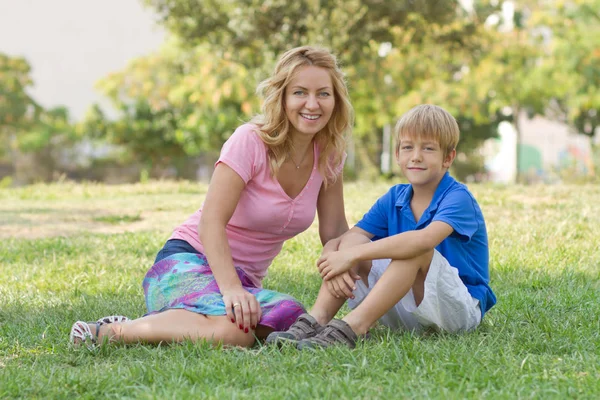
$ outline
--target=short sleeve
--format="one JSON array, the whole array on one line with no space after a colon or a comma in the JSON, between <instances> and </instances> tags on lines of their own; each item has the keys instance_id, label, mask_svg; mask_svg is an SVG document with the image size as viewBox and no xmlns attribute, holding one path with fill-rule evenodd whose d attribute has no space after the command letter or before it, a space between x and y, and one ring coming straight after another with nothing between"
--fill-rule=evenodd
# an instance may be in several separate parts
<instances>
[{"instance_id":1,"label":"short sleeve","mask_svg":"<svg viewBox=\"0 0 600 400\"><path fill-rule=\"evenodd\" d=\"M393 194L392 189L378 199L370 209L356 225L358 227L374 235L373 241L375 240L389 236L388 219L388 213L392 208L395 201L395 197Z\"/></svg>"},{"instance_id":2,"label":"short sleeve","mask_svg":"<svg viewBox=\"0 0 600 400\"><path fill-rule=\"evenodd\" d=\"M437 211L433 217L432 221L439 221L444 222L451 226L454 230L453 235L457 235L462 241L466 242L470 241L479 228L480 222L480 218L478 212L478 206L472 196L465 189L459 189L447 194L440 202Z\"/></svg>"},{"instance_id":3,"label":"short sleeve","mask_svg":"<svg viewBox=\"0 0 600 400\"><path fill-rule=\"evenodd\" d=\"M246 124L239 127L225 143L221 150L220 156L215 164L224 163L234 170L246 183L254 176L260 165L266 162L266 149L264 144L256 132L255 133L256 126L250 124Z\"/></svg>"}]
</instances>

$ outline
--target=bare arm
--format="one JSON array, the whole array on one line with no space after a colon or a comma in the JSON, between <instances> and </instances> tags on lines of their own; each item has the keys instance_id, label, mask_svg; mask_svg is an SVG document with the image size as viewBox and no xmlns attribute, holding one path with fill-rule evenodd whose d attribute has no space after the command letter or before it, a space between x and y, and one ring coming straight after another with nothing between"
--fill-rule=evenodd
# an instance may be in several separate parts
<instances>
[{"instance_id":1,"label":"bare arm","mask_svg":"<svg viewBox=\"0 0 600 400\"><path fill-rule=\"evenodd\" d=\"M225 228L236 208L245 185L244 181L235 171L225 164L219 163L214 171L204 205L198 230L200 239L204 247L207 259L224 299L227 315L232 321L237 321L245 329L255 327L260 319L260 308L254 296L250 293L244 290L235 270ZM234 313L233 305L239 303L240 307L236 306Z\"/></svg>"},{"instance_id":2,"label":"bare arm","mask_svg":"<svg viewBox=\"0 0 600 400\"><path fill-rule=\"evenodd\" d=\"M341 175L333 184L328 186L326 190L323 185L319 193L317 204L317 208L319 223L319 233L322 245L324 246L323 253L327 252L337 250L340 242L340 236L349 230L345 214L343 195L343 180Z\"/></svg>"},{"instance_id":3,"label":"bare arm","mask_svg":"<svg viewBox=\"0 0 600 400\"><path fill-rule=\"evenodd\" d=\"M382 239L355 247L349 250L352 258L357 261L369 260L387 258L398 260L414 258L434 249L438 245L453 232L453 228L445 222L438 221L434 221L425 228L420 230L408 231Z\"/></svg>"},{"instance_id":4,"label":"bare arm","mask_svg":"<svg viewBox=\"0 0 600 400\"><path fill-rule=\"evenodd\" d=\"M405 232L379 240L362 244L338 251L321 257L318 262L318 268L324 280L329 279L351 269L357 262L376 259L389 258L399 260L413 258L432 250L454 231L450 225L440 221L434 221L424 229Z\"/></svg>"}]
</instances>

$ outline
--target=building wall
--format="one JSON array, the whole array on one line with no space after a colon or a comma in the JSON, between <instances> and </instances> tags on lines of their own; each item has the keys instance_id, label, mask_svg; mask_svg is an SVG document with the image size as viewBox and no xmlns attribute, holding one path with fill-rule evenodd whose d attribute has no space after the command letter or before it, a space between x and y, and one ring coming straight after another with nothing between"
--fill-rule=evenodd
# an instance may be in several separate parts
<instances>
[{"instance_id":1,"label":"building wall","mask_svg":"<svg viewBox=\"0 0 600 400\"><path fill-rule=\"evenodd\" d=\"M94 82L112 72L124 68L129 60L157 49L164 40L165 32L155 25L153 13L142 7L140 0L0 0L0 51L9 55L25 57L31 65L35 86L30 92L36 100L46 107L65 105L76 120L82 118L89 105L102 99L94 89Z\"/></svg>"},{"instance_id":2,"label":"building wall","mask_svg":"<svg viewBox=\"0 0 600 400\"><path fill-rule=\"evenodd\" d=\"M522 141L520 149L520 172L530 181L539 181L550 182L562 180L565 174L583 177L590 177L594 176L591 139L587 136L572 132L567 125L537 116L530 120L524 112L520 117L520 128L522 135ZM516 132L512 124L504 122L499 127L499 139L489 139L484 145L483 151L490 180L497 182L514 182L516 173Z\"/></svg>"}]
</instances>

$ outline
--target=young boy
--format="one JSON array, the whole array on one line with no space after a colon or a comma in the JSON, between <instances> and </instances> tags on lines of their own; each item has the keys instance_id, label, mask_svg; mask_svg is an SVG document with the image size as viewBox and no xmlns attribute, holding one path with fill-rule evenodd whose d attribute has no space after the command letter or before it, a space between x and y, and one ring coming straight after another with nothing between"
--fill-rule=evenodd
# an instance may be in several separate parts
<instances>
[{"instance_id":1,"label":"young boy","mask_svg":"<svg viewBox=\"0 0 600 400\"><path fill-rule=\"evenodd\" d=\"M316 264L324 281L311 313L301 315L287 332L273 332L267 339L267 343L296 340L298 348L324 347L341 343L353 348L359 338L367 334L370 327L378 320L388 327L419 331L428 328L452 332L463 332L475 329L487 311L495 304L496 299L489 286L488 241L484 219L476 200L466 187L452 178L447 172L455 157L459 134L458 122L446 111L435 105L421 105L411 109L396 124L396 159L409 183L394 186L382 196L353 228L339 238L338 250L323 255ZM352 311L341 320L332 319L348 297Z\"/></svg>"}]
</instances>

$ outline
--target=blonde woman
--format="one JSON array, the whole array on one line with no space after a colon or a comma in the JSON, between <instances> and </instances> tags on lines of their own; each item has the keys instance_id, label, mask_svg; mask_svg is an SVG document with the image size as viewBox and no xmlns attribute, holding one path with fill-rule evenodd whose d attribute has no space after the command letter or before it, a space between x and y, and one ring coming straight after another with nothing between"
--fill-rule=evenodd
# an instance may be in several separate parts
<instances>
[{"instance_id":1,"label":"blonde woman","mask_svg":"<svg viewBox=\"0 0 600 400\"><path fill-rule=\"evenodd\" d=\"M319 232L324 254L338 249L339 237L348 230L343 201L342 176L346 135L351 131L353 113L343 75L331 53L319 48L304 46L287 51L279 60L272 76L259 85L258 91L263 97L262 114L237 129L223 146L202 208L175 229L143 281L148 314L136 320L120 317L105 317L94 323L76 322L71 329L71 342L93 344L99 341L140 342L152 343L177 342L188 339L248 347L271 332L287 330L305 308L293 297L262 288L261 283L272 261L281 250L283 243L308 228L318 213Z\"/></svg>"}]
</instances>

